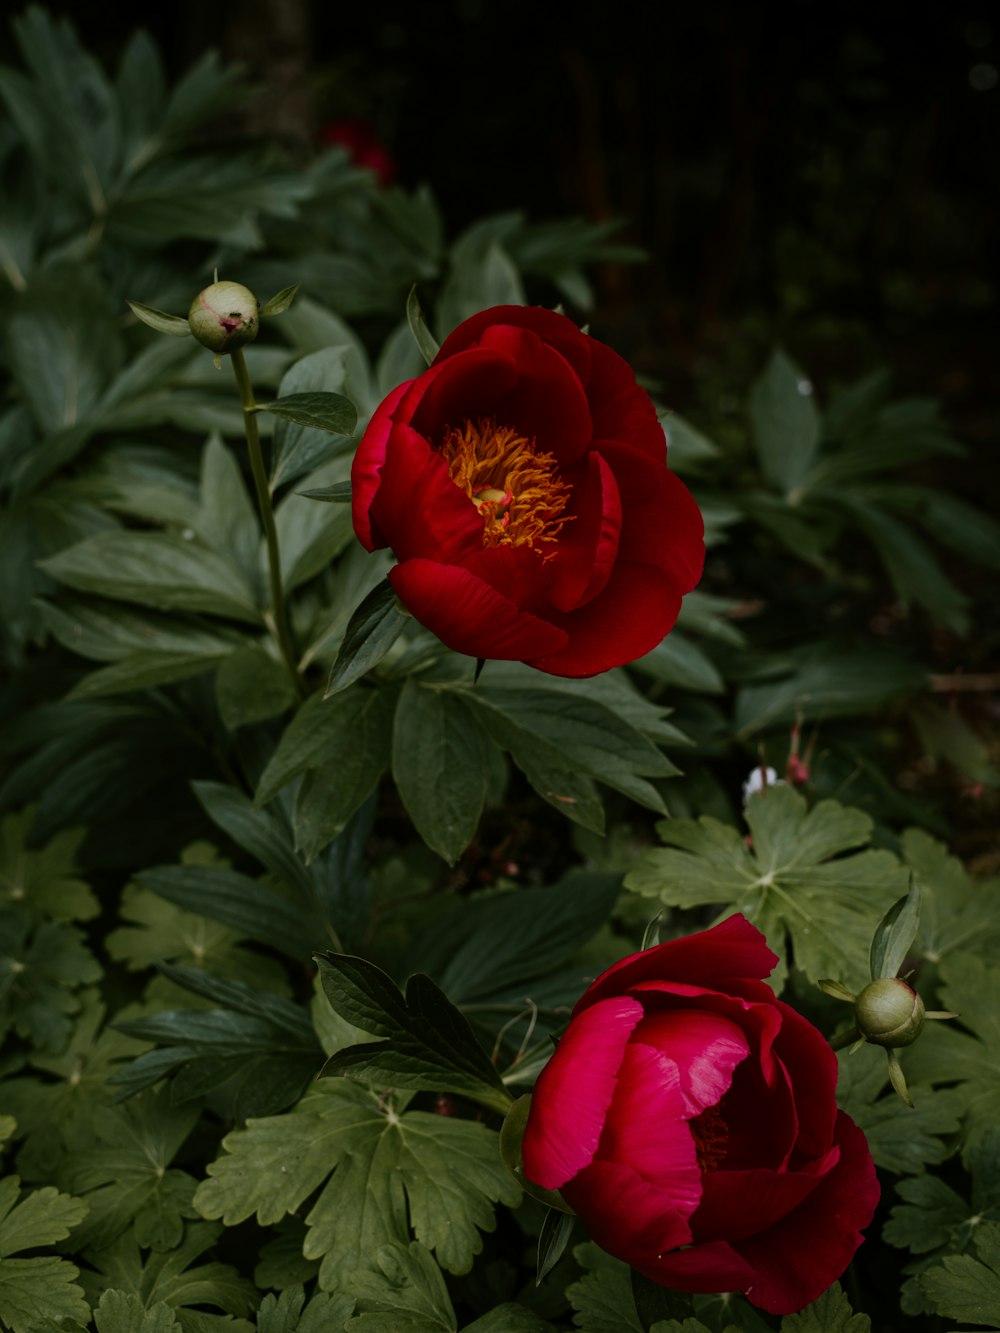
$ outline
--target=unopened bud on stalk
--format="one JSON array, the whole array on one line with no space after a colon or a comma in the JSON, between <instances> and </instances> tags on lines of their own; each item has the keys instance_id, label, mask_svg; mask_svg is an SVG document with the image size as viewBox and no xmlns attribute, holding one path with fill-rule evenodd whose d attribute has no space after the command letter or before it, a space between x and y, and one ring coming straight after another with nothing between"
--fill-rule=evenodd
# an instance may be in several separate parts
<instances>
[{"instance_id":1,"label":"unopened bud on stalk","mask_svg":"<svg viewBox=\"0 0 1000 1333\"><path fill-rule=\"evenodd\" d=\"M191 305L188 321L191 332L200 343L219 355L229 353L250 343L257 336L260 313L257 299L247 287L231 281L217 281L199 293Z\"/></svg>"},{"instance_id":2,"label":"unopened bud on stalk","mask_svg":"<svg viewBox=\"0 0 1000 1333\"><path fill-rule=\"evenodd\" d=\"M859 1035L874 1044L891 1049L911 1045L921 1033L925 1020L925 1008L920 996L901 978L885 978L870 982L855 999L855 1022Z\"/></svg>"}]
</instances>

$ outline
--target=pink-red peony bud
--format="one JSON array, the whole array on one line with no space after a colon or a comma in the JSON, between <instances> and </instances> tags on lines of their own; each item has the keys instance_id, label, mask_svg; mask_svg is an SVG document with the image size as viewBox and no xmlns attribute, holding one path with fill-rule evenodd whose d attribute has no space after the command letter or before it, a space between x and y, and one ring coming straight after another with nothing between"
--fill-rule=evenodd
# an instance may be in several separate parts
<instances>
[{"instance_id":1,"label":"pink-red peony bud","mask_svg":"<svg viewBox=\"0 0 1000 1333\"><path fill-rule=\"evenodd\" d=\"M197 340L212 351L220 355L232 352L251 342L257 335L259 324L259 307L257 299L247 287L230 281L217 281L199 293L191 305L188 318L190 330Z\"/></svg>"}]
</instances>

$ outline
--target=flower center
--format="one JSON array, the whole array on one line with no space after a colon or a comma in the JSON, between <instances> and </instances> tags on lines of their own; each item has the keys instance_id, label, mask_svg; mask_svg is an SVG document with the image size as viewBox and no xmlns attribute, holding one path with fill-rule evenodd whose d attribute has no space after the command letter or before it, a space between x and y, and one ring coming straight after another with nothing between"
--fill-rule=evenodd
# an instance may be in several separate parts
<instances>
[{"instance_id":1,"label":"flower center","mask_svg":"<svg viewBox=\"0 0 1000 1333\"><path fill-rule=\"evenodd\" d=\"M535 545L553 541L571 516L562 516L570 495L570 486L558 476L558 466L553 454L538 452L533 443L512 428L495 424L495 420L481 419L477 424L468 419L462 428L449 428L439 449L454 483L472 500L483 519L483 546L492 547L499 545Z\"/></svg>"},{"instance_id":2,"label":"flower center","mask_svg":"<svg viewBox=\"0 0 1000 1333\"><path fill-rule=\"evenodd\" d=\"M688 1124L694 1139L699 1167L703 1173L714 1170L725 1157L728 1145L728 1133L726 1123L716 1104L708 1107Z\"/></svg>"}]
</instances>

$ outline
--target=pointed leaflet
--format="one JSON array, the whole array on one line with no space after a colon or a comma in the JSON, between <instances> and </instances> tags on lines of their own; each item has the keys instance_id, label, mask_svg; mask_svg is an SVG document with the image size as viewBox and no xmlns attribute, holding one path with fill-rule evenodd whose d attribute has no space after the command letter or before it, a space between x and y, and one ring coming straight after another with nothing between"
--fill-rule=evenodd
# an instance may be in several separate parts
<instances>
[{"instance_id":1,"label":"pointed leaflet","mask_svg":"<svg viewBox=\"0 0 1000 1333\"><path fill-rule=\"evenodd\" d=\"M756 449L763 474L774 486L787 496L803 483L810 469L820 443L820 419L813 400L811 385L800 368L780 349L775 349L764 371L751 391L750 412Z\"/></svg>"},{"instance_id":2,"label":"pointed leaflet","mask_svg":"<svg viewBox=\"0 0 1000 1333\"><path fill-rule=\"evenodd\" d=\"M420 305L415 284L408 294L406 305L406 316L413 339L429 366L441 347L431 333Z\"/></svg>"},{"instance_id":3,"label":"pointed leaflet","mask_svg":"<svg viewBox=\"0 0 1000 1333\"><path fill-rule=\"evenodd\" d=\"M191 332L188 320L179 316L167 313L150 306L138 302L128 301L128 305L133 314L142 322L159 333L180 337L189 336Z\"/></svg>"},{"instance_id":4,"label":"pointed leaflet","mask_svg":"<svg viewBox=\"0 0 1000 1333\"><path fill-rule=\"evenodd\" d=\"M379 663L393 645L410 618L401 610L396 594L386 578L367 594L350 618L326 687L326 697L346 688Z\"/></svg>"},{"instance_id":5,"label":"pointed leaflet","mask_svg":"<svg viewBox=\"0 0 1000 1333\"><path fill-rule=\"evenodd\" d=\"M334 1054L324 1068L324 1075L343 1074L357 1080L386 1087L458 1092L504 1113L511 1101L496 1071L463 1015L428 977L419 974L409 977L404 996L391 978L365 959L344 955L316 955L324 990L333 1009L348 1021L384 1040L349 1047Z\"/></svg>"},{"instance_id":6,"label":"pointed leaflet","mask_svg":"<svg viewBox=\"0 0 1000 1333\"><path fill-rule=\"evenodd\" d=\"M396 712L393 741L392 772L401 798L417 830L426 843L451 865L468 846L475 832L487 795L487 740L478 721L466 705L464 695L468 693L423 686L412 676L405 681Z\"/></svg>"},{"instance_id":7,"label":"pointed leaflet","mask_svg":"<svg viewBox=\"0 0 1000 1333\"><path fill-rule=\"evenodd\" d=\"M357 421L357 412L352 402L342 395L328 392L305 392L288 395L266 404L258 403L256 409L300 425L340 435L349 435L355 428Z\"/></svg>"},{"instance_id":8,"label":"pointed leaflet","mask_svg":"<svg viewBox=\"0 0 1000 1333\"><path fill-rule=\"evenodd\" d=\"M33 1333L43 1321L69 1319L85 1324L90 1316L80 1286L74 1284L79 1272L73 1264L54 1256L38 1256L25 1259L12 1257L25 1250L32 1250L64 1240L86 1214L88 1205L50 1187L37 1190L18 1201L20 1181L15 1175L0 1180L0 1320L15 1333Z\"/></svg>"},{"instance_id":9,"label":"pointed leaflet","mask_svg":"<svg viewBox=\"0 0 1000 1333\"><path fill-rule=\"evenodd\" d=\"M275 424L271 465L271 484L272 490L307 473L347 445L346 438L337 438L329 432L279 416ZM336 392L343 388L345 382L347 349L343 347L328 347L299 359L285 373L279 388L279 403L301 392Z\"/></svg>"},{"instance_id":10,"label":"pointed leaflet","mask_svg":"<svg viewBox=\"0 0 1000 1333\"><path fill-rule=\"evenodd\" d=\"M418 1240L434 1252L441 1266L456 1274L468 1271L482 1244L478 1231L493 1229L493 1202L517 1203L521 1190L500 1161L496 1134L481 1124L417 1111L396 1112L388 1100L345 1080L327 1080L308 1093L289 1114L255 1120L223 1141L226 1153L208 1167L209 1178L198 1189L195 1202L201 1214L234 1225L256 1213L258 1222L265 1227L296 1211L319 1189L306 1219L305 1257L321 1259L320 1286L328 1289L344 1283L349 1291L352 1274L372 1267L379 1245L410 1240L407 1216Z\"/></svg>"},{"instance_id":11,"label":"pointed leaflet","mask_svg":"<svg viewBox=\"0 0 1000 1333\"><path fill-rule=\"evenodd\" d=\"M899 972L917 934L920 916L920 890L911 880L910 890L906 897L897 900L882 919L873 937L870 954L870 968L872 980L895 978Z\"/></svg>"},{"instance_id":12,"label":"pointed leaflet","mask_svg":"<svg viewBox=\"0 0 1000 1333\"><path fill-rule=\"evenodd\" d=\"M872 935L881 916L907 887L907 875L888 851L853 850L867 843L873 826L869 817L859 810L822 800L810 811L804 798L787 786L773 786L749 799L746 814L753 846L748 847L737 830L706 816L696 821L676 819L659 823L658 832L670 848L648 852L640 866L626 877L626 887L670 905L689 907L713 902L741 912L763 930L775 952L786 958L789 942L795 963L813 980L834 976L856 991L869 980L866 964ZM838 929L831 933L828 922L835 911Z\"/></svg>"}]
</instances>

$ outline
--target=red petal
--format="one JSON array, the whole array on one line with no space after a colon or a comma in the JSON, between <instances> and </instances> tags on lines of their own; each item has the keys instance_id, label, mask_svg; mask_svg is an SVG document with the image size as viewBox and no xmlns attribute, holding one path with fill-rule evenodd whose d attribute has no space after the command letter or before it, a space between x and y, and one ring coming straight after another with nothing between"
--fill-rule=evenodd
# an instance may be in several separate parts
<instances>
[{"instance_id":1,"label":"red petal","mask_svg":"<svg viewBox=\"0 0 1000 1333\"><path fill-rule=\"evenodd\" d=\"M426 557L445 562L459 562L480 549L482 544L482 520L472 502L454 483L442 458L432 450L425 439L408 425L395 423L390 432L378 488L371 505L371 518L385 536L397 557L404 561L412 557Z\"/></svg>"},{"instance_id":2,"label":"red petal","mask_svg":"<svg viewBox=\"0 0 1000 1333\"><path fill-rule=\"evenodd\" d=\"M645 1025L645 1019L632 1034L620 1067L617 1084L597 1152L597 1161L614 1161L635 1171L642 1179L659 1186L669 1195L669 1210L687 1219L698 1205L701 1193L701 1176L694 1141L686 1123L689 1113L683 1083L685 1073L668 1053L636 1040ZM668 1207L665 1199L660 1211Z\"/></svg>"},{"instance_id":3,"label":"red petal","mask_svg":"<svg viewBox=\"0 0 1000 1333\"><path fill-rule=\"evenodd\" d=\"M635 374L631 366L607 345L593 340L593 370L587 391L593 407L595 439L627 440L661 463L666 459L666 439L654 407L647 392L635 383Z\"/></svg>"},{"instance_id":4,"label":"red petal","mask_svg":"<svg viewBox=\"0 0 1000 1333\"><path fill-rule=\"evenodd\" d=\"M651 1048L677 1065L686 1118L695 1117L707 1107L716 1105L728 1090L733 1080L733 1071L748 1055L750 1047L744 1032L731 1019L706 1010L684 1009L671 1012L648 1013L632 1036L632 1042Z\"/></svg>"},{"instance_id":5,"label":"red petal","mask_svg":"<svg viewBox=\"0 0 1000 1333\"><path fill-rule=\"evenodd\" d=\"M593 349L602 346L584 334L565 316L544 308L515 306L497 306L476 314L459 325L445 340L435 360L435 364L469 347L477 345L488 328L498 325L529 329L554 348L568 361L585 387L590 379Z\"/></svg>"},{"instance_id":6,"label":"red petal","mask_svg":"<svg viewBox=\"0 0 1000 1333\"><path fill-rule=\"evenodd\" d=\"M368 551L387 546L388 541L381 532L373 528L370 515L371 506L380 484L382 468L385 462L387 442L392 425L391 414L413 382L409 380L391 392L376 410L360 441L352 466L352 514L355 533L362 544Z\"/></svg>"},{"instance_id":7,"label":"red petal","mask_svg":"<svg viewBox=\"0 0 1000 1333\"><path fill-rule=\"evenodd\" d=\"M863 1239L860 1231L870 1223L879 1199L880 1189L864 1135L845 1114L838 1112L836 1134L841 1158L802 1204L775 1225L746 1240L739 1241L736 1247L754 1271L753 1281L744 1291L750 1301L771 1314L781 1315L797 1311L821 1295L843 1273Z\"/></svg>"},{"instance_id":8,"label":"red petal","mask_svg":"<svg viewBox=\"0 0 1000 1333\"><path fill-rule=\"evenodd\" d=\"M506 394L517 382L519 368L502 351L474 348L444 361L437 361L414 382L399 407L396 420L407 420L434 445L439 445L448 428L462 426L467 419L476 422L497 414ZM498 424L516 424L502 419L498 414Z\"/></svg>"},{"instance_id":9,"label":"red petal","mask_svg":"<svg viewBox=\"0 0 1000 1333\"><path fill-rule=\"evenodd\" d=\"M620 994L641 981L663 979L728 992L732 982L744 979L760 979L768 976L779 960L767 945L764 935L740 914L735 914L714 927L661 945L624 958L605 971L592 983L576 1006L574 1013L609 994Z\"/></svg>"},{"instance_id":10,"label":"red petal","mask_svg":"<svg viewBox=\"0 0 1000 1333\"><path fill-rule=\"evenodd\" d=\"M701 577L705 555L703 518L697 504L683 483L660 461L653 460L630 441L595 441L593 448L603 455L615 474L621 495L623 519L619 559L658 565L672 575L682 593L691 591Z\"/></svg>"},{"instance_id":11,"label":"red petal","mask_svg":"<svg viewBox=\"0 0 1000 1333\"><path fill-rule=\"evenodd\" d=\"M599 454L591 453L578 471L582 474L571 482L573 489L572 501L567 511L570 521L560 536L557 557L552 561L554 576L548 594L553 605L562 611L569 611L594 597L605 587L617 556L622 519L622 510L617 483L609 466Z\"/></svg>"},{"instance_id":12,"label":"red petal","mask_svg":"<svg viewBox=\"0 0 1000 1333\"><path fill-rule=\"evenodd\" d=\"M564 631L521 609L468 569L418 557L396 566L389 572L389 580L406 609L452 650L474 657L507 660L525 660L539 653L557 651L565 642Z\"/></svg>"},{"instance_id":13,"label":"red petal","mask_svg":"<svg viewBox=\"0 0 1000 1333\"><path fill-rule=\"evenodd\" d=\"M536 1083L522 1147L525 1175L530 1181L549 1189L560 1188L594 1159L629 1036L643 1015L641 1005L627 997L615 997L595 1006L578 1021L572 1022Z\"/></svg>"},{"instance_id":14,"label":"red petal","mask_svg":"<svg viewBox=\"0 0 1000 1333\"><path fill-rule=\"evenodd\" d=\"M517 382L494 407L498 424L513 426L526 437L534 440L539 451L553 453L562 465L572 464L584 454L592 438L591 414L583 385L570 364L560 353L529 330L500 325L485 329L480 346L506 356L517 369Z\"/></svg>"},{"instance_id":15,"label":"red petal","mask_svg":"<svg viewBox=\"0 0 1000 1333\"><path fill-rule=\"evenodd\" d=\"M654 648L674 624L680 609L681 596L671 577L651 565L627 563L619 560L614 566L606 585L599 595L578 609L568 612L553 610L549 618L567 633L567 646L558 653L539 655L528 664L554 675L573 677L591 676L632 661Z\"/></svg>"}]
</instances>

